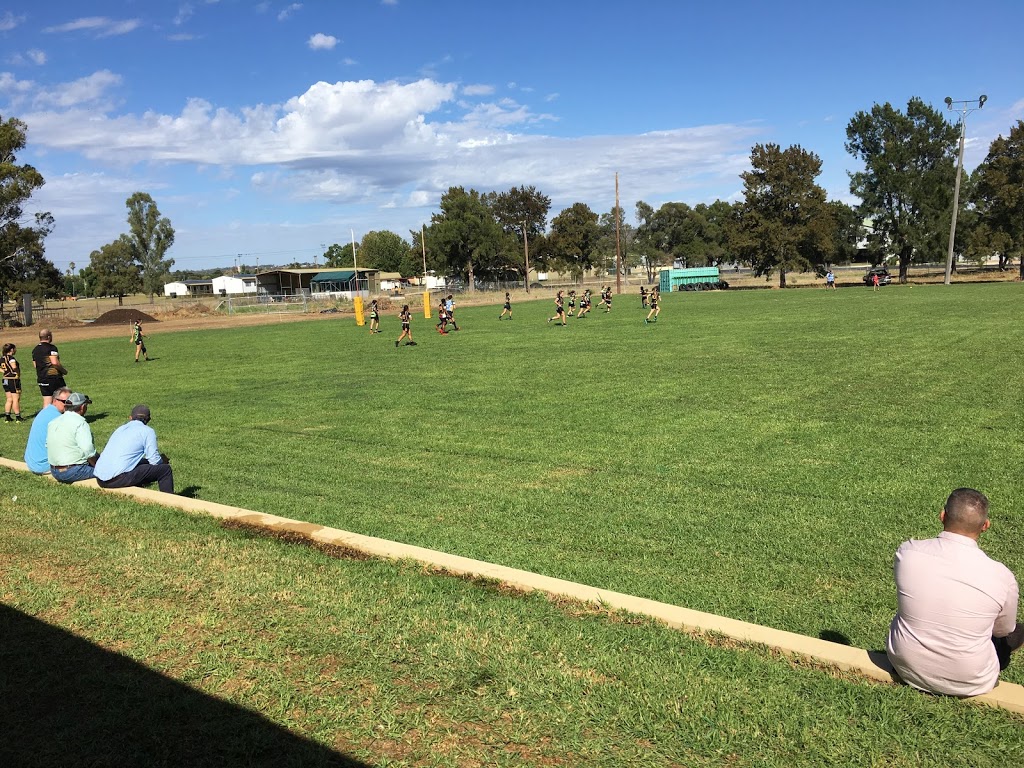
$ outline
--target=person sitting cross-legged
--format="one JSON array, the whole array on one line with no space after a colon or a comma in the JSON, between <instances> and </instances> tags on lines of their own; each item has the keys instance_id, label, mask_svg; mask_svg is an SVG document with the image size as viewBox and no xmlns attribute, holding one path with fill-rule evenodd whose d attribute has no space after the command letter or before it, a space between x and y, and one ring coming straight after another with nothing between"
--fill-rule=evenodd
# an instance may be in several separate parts
<instances>
[{"instance_id":1,"label":"person sitting cross-legged","mask_svg":"<svg viewBox=\"0 0 1024 768\"><path fill-rule=\"evenodd\" d=\"M985 694L997 685L999 672L1010 663L1010 653L1024 643L1024 626L1017 624L1018 585L1013 573L1004 565L988 557L978 546L980 535L990 528L987 496L973 489L961 488L951 492L939 517L944 529L936 538L905 541L897 550L894 566L898 611L891 624L886 646L888 658L902 680L911 686L932 693L964 697Z\"/></svg>"},{"instance_id":2,"label":"person sitting cross-legged","mask_svg":"<svg viewBox=\"0 0 1024 768\"><path fill-rule=\"evenodd\" d=\"M129 421L115 430L109 439L95 469L95 476L101 488L118 488L148 485L155 482L161 492L174 493L173 471L165 455L158 452L156 434L153 428L148 426L151 419L149 406L138 404L132 409Z\"/></svg>"}]
</instances>

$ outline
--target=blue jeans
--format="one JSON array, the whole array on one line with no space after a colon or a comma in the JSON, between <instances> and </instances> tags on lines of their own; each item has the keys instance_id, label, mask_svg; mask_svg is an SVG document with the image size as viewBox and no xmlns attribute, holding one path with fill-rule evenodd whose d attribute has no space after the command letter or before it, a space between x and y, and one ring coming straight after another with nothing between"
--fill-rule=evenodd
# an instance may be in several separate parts
<instances>
[{"instance_id":1,"label":"blue jeans","mask_svg":"<svg viewBox=\"0 0 1024 768\"><path fill-rule=\"evenodd\" d=\"M59 470L55 467L51 466L51 474L59 482L68 484L84 480L90 479L94 477L94 468L87 463L70 466L63 470Z\"/></svg>"}]
</instances>

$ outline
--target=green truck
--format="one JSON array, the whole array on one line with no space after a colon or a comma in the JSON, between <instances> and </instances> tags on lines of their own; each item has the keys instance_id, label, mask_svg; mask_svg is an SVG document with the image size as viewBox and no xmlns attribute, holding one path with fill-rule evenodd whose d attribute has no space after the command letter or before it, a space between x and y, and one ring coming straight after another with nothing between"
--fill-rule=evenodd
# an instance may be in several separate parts
<instances>
[{"instance_id":1,"label":"green truck","mask_svg":"<svg viewBox=\"0 0 1024 768\"><path fill-rule=\"evenodd\" d=\"M700 267L685 269L665 269L660 272L659 290L664 293L672 291L689 290L707 290L728 288L728 284L720 279L720 272L718 267Z\"/></svg>"}]
</instances>

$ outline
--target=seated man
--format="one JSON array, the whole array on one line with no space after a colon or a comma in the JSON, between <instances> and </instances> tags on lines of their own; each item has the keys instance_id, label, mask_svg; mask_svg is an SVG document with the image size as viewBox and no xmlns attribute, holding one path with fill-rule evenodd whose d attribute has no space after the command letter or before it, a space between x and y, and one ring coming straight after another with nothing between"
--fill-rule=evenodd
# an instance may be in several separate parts
<instances>
[{"instance_id":1,"label":"seated man","mask_svg":"<svg viewBox=\"0 0 1024 768\"><path fill-rule=\"evenodd\" d=\"M960 488L952 492L939 516L944 530L934 539L905 541L896 552L894 568L899 610L891 624L887 642L887 655L900 677L911 686L928 692L958 696L976 696L990 691L997 685L999 672L1009 664L1009 654L1024 642L1024 626L1017 628L1018 585L1009 568L983 554L978 545L979 536L990 527L987 497L974 489Z\"/></svg>"},{"instance_id":2,"label":"seated man","mask_svg":"<svg viewBox=\"0 0 1024 768\"><path fill-rule=\"evenodd\" d=\"M50 469L46 447L47 429L49 424L64 412L67 398L72 393L69 387L60 387L53 391L51 403L42 409L34 418L29 434L24 456L25 462L29 470L36 474L50 474Z\"/></svg>"},{"instance_id":3,"label":"seated man","mask_svg":"<svg viewBox=\"0 0 1024 768\"><path fill-rule=\"evenodd\" d=\"M91 429L85 418L91 399L83 393L73 392L66 399L64 412L47 426L46 448L51 474L61 483L71 483L92 478L98 455L95 450Z\"/></svg>"},{"instance_id":4,"label":"seated man","mask_svg":"<svg viewBox=\"0 0 1024 768\"><path fill-rule=\"evenodd\" d=\"M143 486L156 482L161 492L174 493L173 474L166 457L158 452L155 431L148 425L152 415L148 406L141 404L132 409L129 422L117 428L111 436L95 468L95 476L101 488L119 488L133 486Z\"/></svg>"}]
</instances>

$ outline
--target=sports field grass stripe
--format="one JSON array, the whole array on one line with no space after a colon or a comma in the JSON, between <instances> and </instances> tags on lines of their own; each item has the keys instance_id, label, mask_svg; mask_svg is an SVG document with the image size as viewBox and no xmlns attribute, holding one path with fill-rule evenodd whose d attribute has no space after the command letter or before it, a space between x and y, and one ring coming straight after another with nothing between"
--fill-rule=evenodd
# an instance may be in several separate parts
<instances>
[{"instance_id":1,"label":"sports field grass stripe","mask_svg":"<svg viewBox=\"0 0 1024 768\"><path fill-rule=\"evenodd\" d=\"M540 591L552 596L600 605L604 608L648 617L683 631L716 633L740 642L766 646L787 655L808 657L816 661L880 681L894 681L893 670L883 652L866 650L630 595L599 589L586 585L424 548L208 501L167 494L143 488L100 489L94 480L75 485L125 495L141 501L203 514L265 530L272 534L286 534L318 543L341 547L375 557L393 560L410 560L456 575L494 580L523 591ZM970 700L1024 715L1024 686L1001 681L993 691ZM25 464L0 457L0 466L27 472Z\"/></svg>"}]
</instances>

